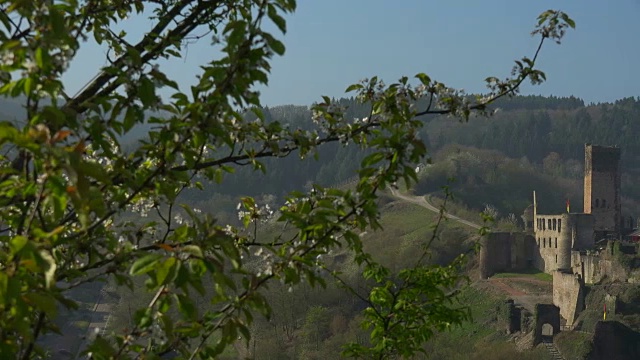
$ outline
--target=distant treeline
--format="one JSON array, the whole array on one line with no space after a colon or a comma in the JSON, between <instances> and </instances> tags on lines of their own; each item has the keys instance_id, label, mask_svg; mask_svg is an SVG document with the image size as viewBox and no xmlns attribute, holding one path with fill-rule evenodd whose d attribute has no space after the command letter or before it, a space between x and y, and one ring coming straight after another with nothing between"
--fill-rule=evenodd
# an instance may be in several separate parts
<instances>
[{"instance_id":1,"label":"distant treeline","mask_svg":"<svg viewBox=\"0 0 640 360\"><path fill-rule=\"evenodd\" d=\"M640 100L636 98L625 98L615 102L585 105L584 101L575 97L516 96L510 99L500 99L490 106L500 110L491 118L473 117L466 123L443 116L425 117L421 137L426 142L431 155L448 146L455 144L476 148L496 150L510 158L522 159L524 163L542 166L544 160L565 162L564 167L568 172L560 175L575 178L580 178L579 164L583 162L584 144L619 145L622 149L622 167L626 174L623 180L623 191L630 196L640 198L640 189L635 192L631 179L640 172L640 120ZM208 187L207 192L226 194L230 196L272 194L279 197L295 189L302 189L313 183L332 185L354 176L365 153L353 145L329 144L320 148L318 160L308 159L301 160L295 153L286 158L262 160L268 169L266 174L241 166L237 166L236 173L221 184ZM311 114L308 106L286 105L262 108L267 122L278 121L292 128L308 129L312 127ZM352 98L336 99L338 104L347 108L346 119L362 118L369 115L370 107L366 104L359 104ZM19 104L15 101L0 100L0 114L6 118L20 119ZM120 141L125 148L132 148L136 139L148 132L148 126L142 125ZM186 195L194 199L202 199L202 193Z\"/></svg>"},{"instance_id":2,"label":"distant treeline","mask_svg":"<svg viewBox=\"0 0 640 360\"><path fill-rule=\"evenodd\" d=\"M534 163L540 163L550 152L555 152L565 159L583 160L584 143L607 145L618 145L622 148L623 167L628 170L639 168L640 139L637 135L640 131L640 100L633 98L627 98L611 103L583 106L581 100L573 98L548 98L549 107L539 96L516 97L502 102L515 101L519 105L509 110L499 103L499 107L505 109L489 119L477 118L464 125L442 118L429 122L424 129L433 149L436 150L448 144L454 143L481 148L498 150L512 157L526 157ZM539 106L525 105L528 101Z\"/></svg>"}]
</instances>

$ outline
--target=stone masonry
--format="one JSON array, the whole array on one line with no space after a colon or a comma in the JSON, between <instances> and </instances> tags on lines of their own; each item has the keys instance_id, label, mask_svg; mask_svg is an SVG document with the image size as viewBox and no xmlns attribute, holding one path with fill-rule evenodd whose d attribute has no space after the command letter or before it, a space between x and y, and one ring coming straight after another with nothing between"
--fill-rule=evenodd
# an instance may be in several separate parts
<instances>
[{"instance_id":1,"label":"stone masonry","mask_svg":"<svg viewBox=\"0 0 640 360\"><path fill-rule=\"evenodd\" d=\"M594 215L594 231L601 236L609 233L620 234L621 213L620 190L621 179L620 170L620 164L621 152L619 147L608 147L585 144L585 151L584 199L584 213Z\"/></svg>"}]
</instances>

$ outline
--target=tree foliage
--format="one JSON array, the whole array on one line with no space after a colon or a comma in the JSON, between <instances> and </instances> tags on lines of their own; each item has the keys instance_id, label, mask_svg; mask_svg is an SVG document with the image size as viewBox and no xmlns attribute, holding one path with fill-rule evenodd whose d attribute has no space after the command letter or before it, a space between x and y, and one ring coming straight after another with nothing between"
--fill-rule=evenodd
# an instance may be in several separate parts
<instances>
[{"instance_id":1,"label":"tree foliage","mask_svg":"<svg viewBox=\"0 0 640 360\"><path fill-rule=\"evenodd\" d=\"M487 77L489 93L475 98L418 73L415 84L406 77L388 86L375 76L347 88L370 110L369 117L356 120L345 117L346 110L327 97L313 106L313 125L303 128L265 119L255 85L267 83L271 57L283 54L286 46L264 27L270 21L281 33L286 31L285 15L295 10L295 0L197 0L112 1L90 0L35 1L11 0L0 4L1 93L5 97L25 97L26 118L0 123L0 143L5 151L0 164L0 247L0 353L9 358L33 358L43 354L36 341L44 334L59 331L54 322L59 304L73 310L77 305L68 295L69 290L87 282L110 278L120 286L133 286L135 277L144 277L151 301L135 311L133 326L114 333L97 336L86 350L96 359L155 358L173 349L184 358L213 358L239 338L250 339L250 326L256 314L270 316L270 304L261 291L274 280L293 287L303 282L324 285L327 272L339 282L341 276L323 265L323 256L341 245L353 253L369 286L366 294L350 289L367 304L363 326L370 330L370 347L351 343L344 354L367 358L410 357L431 334L468 319L466 310L451 303L460 277L458 270L463 255L449 266L430 266L420 259L394 274L364 251L360 232L379 229L376 194L402 179L409 185L416 180L414 165L424 160L428 150L417 134L423 123L418 117L446 113L465 120L474 112L488 114L487 105L499 98L516 94L521 83L529 78L536 85L546 78L534 65L541 47L548 39L559 41L572 22L563 12L547 11L540 16L533 35L541 38L534 57L517 60L511 78ZM179 195L186 189L213 186L242 166L267 172L262 159L296 155L302 158L312 157L320 146L333 142L352 143L370 152L360 164L356 189L344 190L315 186L306 193L293 192L276 212L247 196L238 204L243 227L217 223L215 218L182 205ZM221 56L207 60L195 85L185 92L157 66L159 60L180 57L186 41L208 38ZM86 39L108 46L107 63L74 97L66 93L61 77ZM154 26L138 40L112 29L130 16L147 17ZM118 141L140 124L153 125L134 149L123 150ZM274 216L284 230L271 238L258 238L256 230L261 221ZM201 311L192 301L193 293L210 294L208 307ZM157 90L165 86L173 90L171 97L161 98ZM121 215L129 211L140 213L137 222ZM155 212L159 221L145 221L148 212ZM248 109L257 115L252 122L243 116ZM415 106L421 98L427 106Z\"/></svg>"}]
</instances>

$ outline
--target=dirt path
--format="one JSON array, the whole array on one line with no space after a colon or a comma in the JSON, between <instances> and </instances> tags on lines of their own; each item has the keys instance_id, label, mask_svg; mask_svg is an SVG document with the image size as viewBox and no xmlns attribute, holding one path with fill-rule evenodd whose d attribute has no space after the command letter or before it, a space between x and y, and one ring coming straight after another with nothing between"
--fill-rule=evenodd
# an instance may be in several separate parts
<instances>
[{"instance_id":1,"label":"dirt path","mask_svg":"<svg viewBox=\"0 0 640 360\"><path fill-rule=\"evenodd\" d=\"M433 212L439 213L440 209L434 206L427 201L425 197L421 196L410 196L401 194L397 189L391 188L391 192L393 196L404 201L418 205L423 207ZM445 217L451 219L475 229L480 229L481 226L472 222L462 219L454 215L445 212Z\"/></svg>"},{"instance_id":2,"label":"dirt path","mask_svg":"<svg viewBox=\"0 0 640 360\"><path fill-rule=\"evenodd\" d=\"M535 304L540 303L550 303L552 299L551 291L552 283L547 281L527 277L495 278L486 279L486 283L494 289L512 298L517 304L522 306L533 313ZM538 288L534 289L520 287L516 288L517 285L523 283L533 285Z\"/></svg>"},{"instance_id":3,"label":"dirt path","mask_svg":"<svg viewBox=\"0 0 640 360\"><path fill-rule=\"evenodd\" d=\"M515 289L507 284L503 279L497 278L490 278L489 282L503 292L511 296L517 297L520 296L524 296L528 294L524 292L516 289Z\"/></svg>"},{"instance_id":4,"label":"dirt path","mask_svg":"<svg viewBox=\"0 0 640 360\"><path fill-rule=\"evenodd\" d=\"M519 282L524 282L537 285L548 286L552 286L552 282L529 277L521 276L523 277L515 277L501 278L497 278L497 280L511 280Z\"/></svg>"}]
</instances>

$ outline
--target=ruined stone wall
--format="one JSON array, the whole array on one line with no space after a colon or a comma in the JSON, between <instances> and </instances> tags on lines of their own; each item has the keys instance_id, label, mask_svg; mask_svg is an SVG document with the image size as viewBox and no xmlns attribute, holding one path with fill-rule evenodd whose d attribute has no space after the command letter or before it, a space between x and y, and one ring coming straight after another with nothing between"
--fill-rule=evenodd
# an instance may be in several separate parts
<instances>
[{"instance_id":1,"label":"ruined stone wall","mask_svg":"<svg viewBox=\"0 0 640 360\"><path fill-rule=\"evenodd\" d=\"M480 242L479 265L480 278L485 279L493 275L498 269L506 269L509 249L508 242L508 236L505 236L504 233L491 233L481 238Z\"/></svg>"},{"instance_id":2,"label":"ruined stone wall","mask_svg":"<svg viewBox=\"0 0 640 360\"><path fill-rule=\"evenodd\" d=\"M517 271L533 267L533 253L535 249L535 240L531 233L512 233L511 238L512 238L511 247L511 269Z\"/></svg>"},{"instance_id":3,"label":"ruined stone wall","mask_svg":"<svg viewBox=\"0 0 640 360\"><path fill-rule=\"evenodd\" d=\"M602 278L602 273L600 269L600 256L595 253L589 253L585 251L578 251L574 250L572 253L572 269L574 274L579 274L586 284L594 284L599 282Z\"/></svg>"},{"instance_id":4,"label":"ruined stone wall","mask_svg":"<svg viewBox=\"0 0 640 360\"><path fill-rule=\"evenodd\" d=\"M595 245L594 230L594 216L590 214L572 213L568 215L568 224L571 228L571 250L589 250L593 249Z\"/></svg>"},{"instance_id":5,"label":"ruined stone wall","mask_svg":"<svg viewBox=\"0 0 640 360\"><path fill-rule=\"evenodd\" d=\"M534 246L534 240L531 235L524 233L494 232L483 237L480 242L481 246L479 257L479 263L480 277L485 279L498 272L516 271L525 269L533 264L532 258Z\"/></svg>"},{"instance_id":6,"label":"ruined stone wall","mask_svg":"<svg viewBox=\"0 0 640 360\"><path fill-rule=\"evenodd\" d=\"M608 232L620 233L621 208L620 197L620 148L614 147L607 147L585 144L585 151L584 203L584 213L594 214L594 230L599 233Z\"/></svg>"},{"instance_id":7,"label":"ruined stone wall","mask_svg":"<svg viewBox=\"0 0 640 360\"><path fill-rule=\"evenodd\" d=\"M599 270L602 276L602 277L606 277L608 281L617 282L627 282L630 277L630 271L619 263L616 259L608 257L602 258L599 262Z\"/></svg>"},{"instance_id":8,"label":"ruined stone wall","mask_svg":"<svg viewBox=\"0 0 640 360\"><path fill-rule=\"evenodd\" d=\"M620 262L622 256L615 251L619 243L615 241L608 241L605 249L599 253L598 269L600 273L600 278L607 278L608 281L619 282L628 282L633 276L630 268L629 268Z\"/></svg>"},{"instance_id":9,"label":"ruined stone wall","mask_svg":"<svg viewBox=\"0 0 640 360\"><path fill-rule=\"evenodd\" d=\"M577 317L584 308L585 293L584 284L580 276L571 272L555 271L553 274L553 304L557 306L560 310L560 315L567 321L567 325L572 325Z\"/></svg>"}]
</instances>

